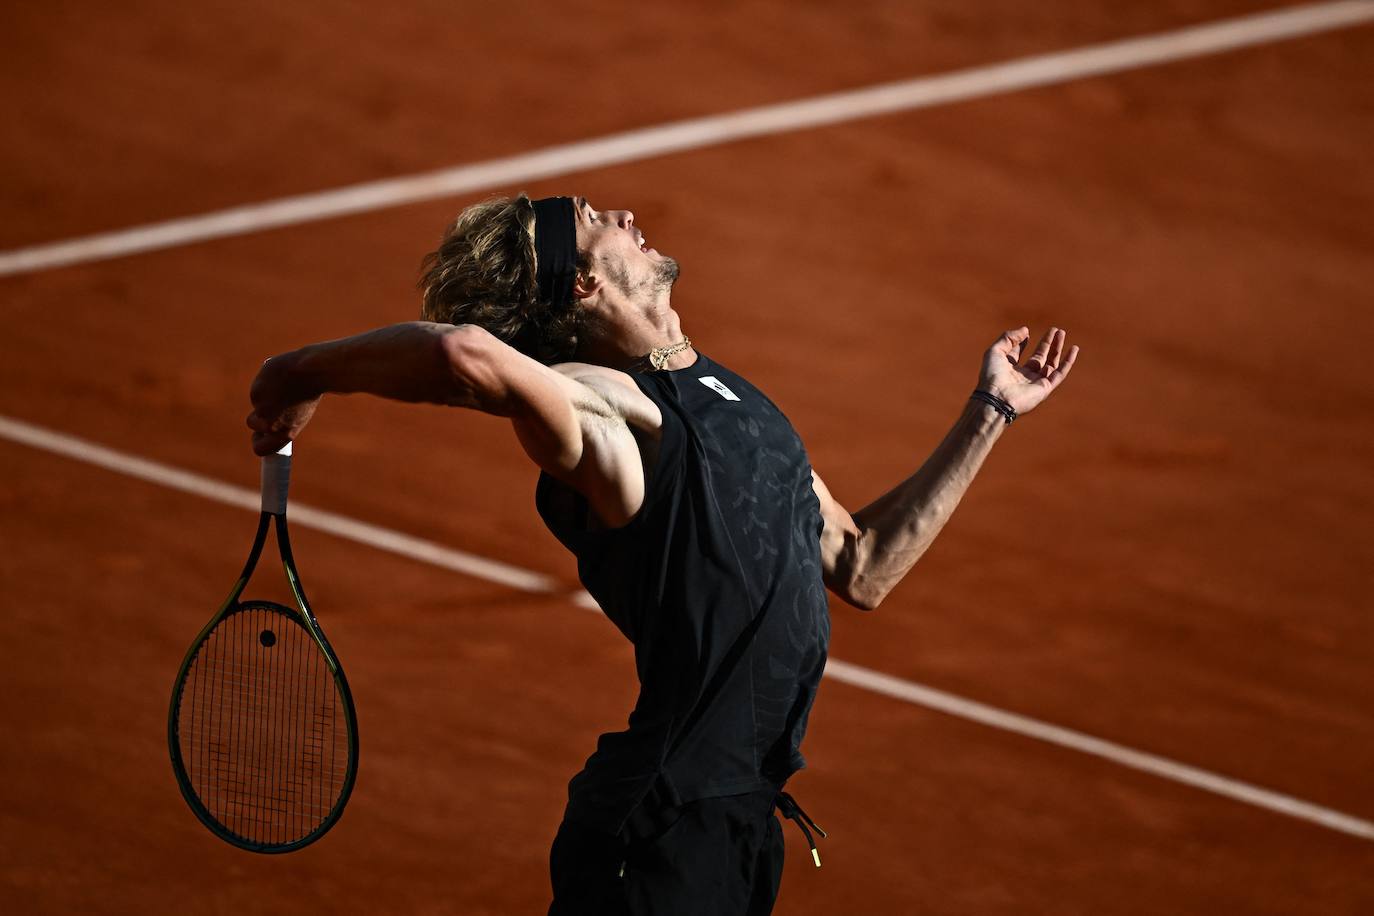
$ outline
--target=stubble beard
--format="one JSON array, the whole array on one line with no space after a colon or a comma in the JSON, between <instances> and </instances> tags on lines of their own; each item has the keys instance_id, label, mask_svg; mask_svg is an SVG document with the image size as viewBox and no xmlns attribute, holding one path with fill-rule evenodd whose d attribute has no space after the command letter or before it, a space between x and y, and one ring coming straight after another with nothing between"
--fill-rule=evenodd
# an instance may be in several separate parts
<instances>
[{"instance_id":1,"label":"stubble beard","mask_svg":"<svg viewBox=\"0 0 1374 916\"><path fill-rule=\"evenodd\" d=\"M645 297L655 300L670 292L680 273L680 266L674 258L662 255L662 260L656 264L653 274L649 277L636 283L632 282L624 265L617 265L609 270L611 281L632 301Z\"/></svg>"},{"instance_id":2,"label":"stubble beard","mask_svg":"<svg viewBox=\"0 0 1374 916\"><path fill-rule=\"evenodd\" d=\"M654 283L654 292L659 293L666 293L670 292L679 275L680 269L678 262L673 258L664 255L663 261L657 267Z\"/></svg>"}]
</instances>

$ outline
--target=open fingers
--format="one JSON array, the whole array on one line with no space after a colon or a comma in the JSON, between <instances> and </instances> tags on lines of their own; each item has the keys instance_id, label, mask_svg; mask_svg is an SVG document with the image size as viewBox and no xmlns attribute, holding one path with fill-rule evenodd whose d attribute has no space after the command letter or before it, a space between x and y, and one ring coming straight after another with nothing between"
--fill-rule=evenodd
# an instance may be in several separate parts
<instances>
[{"instance_id":1,"label":"open fingers","mask_svg":"<svg viewBox=\"0 0 1374 916\"><path fill-rule=\"evenodd\" d=\"M1054 375L1051 380L1054 385L1057 385L1067 376L1075 362L1079 351L1079 346L1075 345L1068 350L1067 356L1063 361L1062 365L1058 365L1054 371Z\"/></svg>"},{"instance_id":2,"label":"open fingers","mask_svg":"<svg viewBox=\"0 0 1374 916\"><path fill-rule=\"evenodd\" d=\"M1051 388L1056 387L1067 376L1078 356L1079 347L1075 345L1067 350L1067 354L1061 361L1059 352L1055 354L1053 364L1047 367L1043 379L1048 381ZM1062 339L1059 346L1062 350Z\"/></svg>"},{"instance_id":3,"label":"open fingers","mask_svg":"<svg viewBox=\"0 0 1374 916\"><path fill-rule=\"evenodd\" d=\"M1050 365L1049 356L1052 344L1056 336L1056 328L1050 328L1042 338L1026 364L1026 368L1033 370L1039 370Z\"/></svg>"},{"instance_id":4,"label":"open fingers","mask_svg":"<svg viewBox=\"0 0 1374 916\"><path fill-rule=\"evenodd\" d=\"M1049 333L1050 347L1045 364L1049 368L1058 368L1062 357L1066 333L1062 328L1051 328Z\"/></svg>"},{"instance_id":5,"label":"open fingers","mask_svg":"<svg viewBox=\"0 0 1374 916\"><path fill-rule=\"evenodd\" d=\"M1048 372L1059 367L1064 354L1064 347L1067 333L1063 328L1051 327L1042 340L1028 364L1027 368Z\"/></svg>"}]
</instances>

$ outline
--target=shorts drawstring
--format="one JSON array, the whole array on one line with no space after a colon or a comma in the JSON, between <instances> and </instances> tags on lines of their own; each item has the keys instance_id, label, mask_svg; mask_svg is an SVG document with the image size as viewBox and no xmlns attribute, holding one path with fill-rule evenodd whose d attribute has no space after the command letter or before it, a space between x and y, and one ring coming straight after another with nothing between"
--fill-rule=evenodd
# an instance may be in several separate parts
<instances>
[{"instance_id":1,"label":"shorts drawstring","mask_svg":"<svg viewBox=\"0 0 1374 916\"><path fill-rule=\"evenodd\" d=\"M817 848L811 833L808 829L808 824L818 832L822 838L828 837L826 832L815 823L797 803L791 795L784 791L779 791L775 800L776 805L785 818L794 820L803 832L808 842L816 866L820 867L821 863Z\"/></svg>"}]
</instances>

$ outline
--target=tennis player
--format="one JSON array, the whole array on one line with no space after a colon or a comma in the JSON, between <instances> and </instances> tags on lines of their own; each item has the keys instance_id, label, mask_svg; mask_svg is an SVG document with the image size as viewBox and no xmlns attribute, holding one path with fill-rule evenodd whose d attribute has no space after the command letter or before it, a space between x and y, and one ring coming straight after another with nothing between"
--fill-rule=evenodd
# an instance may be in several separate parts
<instances>
[{"instance_id":1,"label":"tennis player","mask_svg":"<svg viewBox=\"0 0 1374 916\"><path fill-rule=\"evenodd\" d=\"M422 320L305 347L267 360L251 386L253 451L265 456L300 434L324 393L364 392L405 401L468 407L510 419L520 443L540 470L534 504L550 531L575 555L581 583L634 647L640 692L625 729L602 735L583 769L570 782L566 809L551 849L552 914L767 914L780 889L784 842L775 811L798 824L818 865L815 825L783 786L804 763L800 747L825 663L830 628L826 589L863 611L876 608L931 545L1007 424L1043 401L1069 374L1079 348L1065 351L1065 331L1052 327L1023 364L1028 327L1007 330L986 350L976 388L948 434L920 470L854 514L830 495L783 411L746 378L708 356L684 332L670 298L680 265L651 246L629 210L599 210L581 196L532 200L524 195L472 205L459 216L424 263Z\"/></svg>"}]
</instances>

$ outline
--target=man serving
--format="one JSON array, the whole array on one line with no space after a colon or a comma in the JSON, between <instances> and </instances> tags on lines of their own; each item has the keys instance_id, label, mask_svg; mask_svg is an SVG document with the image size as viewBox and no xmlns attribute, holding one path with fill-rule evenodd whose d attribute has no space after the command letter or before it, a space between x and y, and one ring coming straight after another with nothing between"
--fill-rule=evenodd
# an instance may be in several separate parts
<instances>
[{"instance_id":1,"label":"man serving","mask_svg":"<svg viewBox=\"0 0 1374 916\"><path fill-rule=\"evenodd\" d=\"M531 200L524 195L474 204L461 214L423 264L423 319L306 347L267 360L251 389L254 452L266 456L300 434L324 393L364 392L404 401L458 405L509 418L523 449L540 469L534 504L548 528L576 558L580 581L633 646L641 692L624 730L607 733L569 786L567 806L551 850L552 914L765 914L771 912L782 876L783 838L775 810L798 823L819 866L813 823L783 786L805 764L799 748L824 667L830 629L826 588L859 609L875 609L936 538L1006 425L1042 402L1067 377L1078 354L1053 327L1023 364L1028 327L1007 330L985 353L977 387L950 432L920 470L855 514L839 505L810 465L802 442L781 409L745 378L707 356L683 331L670 297L680 266L650 246L629 210L598 210L580 196Z\"/></svg>"}]
</instances>

